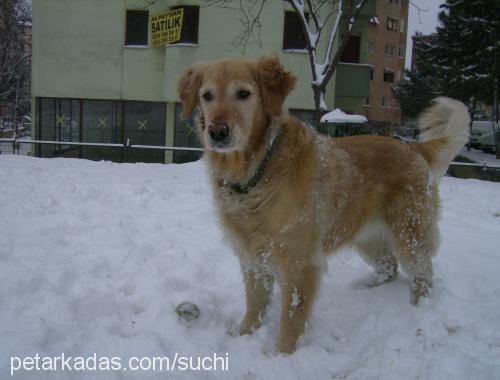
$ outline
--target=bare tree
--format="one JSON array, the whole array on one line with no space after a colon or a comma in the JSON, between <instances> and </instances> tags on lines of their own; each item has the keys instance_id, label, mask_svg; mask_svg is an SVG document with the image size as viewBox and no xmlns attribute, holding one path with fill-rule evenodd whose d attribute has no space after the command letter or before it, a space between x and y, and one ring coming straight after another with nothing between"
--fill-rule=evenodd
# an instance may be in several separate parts
<instances>
[{"instance_id":1,"label":"bare tree","mask_svg":"<svg viewBox=\"0 0 500 380\"><path fill-rule=\"evenodd\" d=\"M318 129L321 116L328 110L325 100L327 86L337 67L341 54L348 42L351 32L368 0L282 0L291 6L298 16L304 32L312 77L311 87L313 91L315 107L315 125ZM255 0L239 1L239 5L235 5L235 1L229 0L204 0L205 6L215 6L223 8L235 9L240 12L240 21L242 25L242 30L233 41L233 46L239 47L244 55L248 43L258 43L261 47L260 31L261 27L260 18L267 0Z\"/></svg>"},{"instance_id":2,"label":"bare tree","mask_svg":"<svg viewBox=\"0 0 500 380\"><path fill-rule=\"evenodd\" d=\"M15 101L21 94L22 101L29 101L29 89L27 95L25 89L30 85L31 62L30 36L26 36L25 32L31 28L31 7L29 3L23 0L2 0L0 3L0 101Z\"/></svg>"},{"instance_id":3,"label":"bare tree","mask_svg":"<svg viewBox=\"0 0 500 380\"><path fill-rule=\"evenodd\" d=\"M315 126L319 128L321 116L328 110L325 100L326 88L337 67L341 54L348 42L350 34L357 21L360 13L366 4L368 0L335 0L331 1L311 0L284 0L290 4L297 13L304 29L312 76L312 84L315 106ZM318 50L318 46L323 35L326 35L327 43L322 55ZM330 26L327 21L331 17L336 18ZM308 10L310 21L305 17Z\"/></svg>"},{"instance_id":4,"label":"bare tree","mask_svg":"<svg viewBox=\"0 0 500 380\"><path fill-rule=\"evenodd\" d=\"M315 126L319 128L321 116L327 111L325 100L327 86L337 67L341 54L348 42L351 31L358 21L358 17L369 0L282 0L290 5L298 15L305 33L306 47L309 57L315 106ZM221 8L236 10L240 13L239 19L242 25L242 31L233 39L232 47L241 49L244 55L248 43L256 43L261 46L261 16L268 0L203 0L203 7L215 6ZM327 46L320 52L318 48L324 37ZM145 0L149 7L160 0ZM330 17L334 19L333 23L329 22Z\"/></svg>"}]
</instances>

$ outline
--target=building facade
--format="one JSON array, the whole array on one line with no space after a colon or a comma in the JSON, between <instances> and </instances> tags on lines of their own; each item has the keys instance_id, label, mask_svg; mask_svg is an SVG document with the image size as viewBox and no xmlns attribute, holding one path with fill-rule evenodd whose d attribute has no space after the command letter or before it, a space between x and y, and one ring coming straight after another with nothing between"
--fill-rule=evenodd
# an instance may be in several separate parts
<instances>
[{"instance_id":1,"label":"building facade","mask_svg":"<svg viewBox=\"0 0 500 380\"><path fill-rule=\"evenodd\" d=\"M181 107L176 92L177 78L193 63L231 56L242 56L242 51L234 43L242 28L236 11L228 7L204 6L200 0L84 0L33 0L33 71L32 88L34 124L33 133L40 140L122 144L126 139L134 145L159 146L198 146L193 120L181 121L179 117ZM298 76L296 87L286 102L292 112L306 121L312 117L314 105L311 87L311 71L302 33L290 8L284 1L269 1L261 15L260 44L248 44L244 56L253 57L277 52L285 67ZM360 111L368 93L370 66L359 63L340 63L335 76L328 85L326 101L330 108L340 103L352 106L352 112ZM154 48L151 43L150 16L173 8L184 8L184 14L180 41ZM44 145L37 154L44 156L65 156L117 160L123 159L121 149ZM149 162L182 162L196 158L198 153L135 149L127 160ZM369 18L373 15L375 0L370 1L352 34L358 38L360 54L365 58ZM239 1L234 0L234 6L239 7Z\"/></svg>"},{"instance_id":2,"label":"building facade","mask_svg":"<svg viewBox=\"0 0 500 380\"><path fill-rule=\"evenodd\" d=\"M399 106L392 92L392 86L404 77L406 46L408 22L409 0L378 0L376 6L376 16L370 19L368 30L367 52L367 58L366 62L372 65L369 96L366 100L363 114L371 121L392 124L399 124L401 119L401 112Z\"/></svg>"}]
</instances>

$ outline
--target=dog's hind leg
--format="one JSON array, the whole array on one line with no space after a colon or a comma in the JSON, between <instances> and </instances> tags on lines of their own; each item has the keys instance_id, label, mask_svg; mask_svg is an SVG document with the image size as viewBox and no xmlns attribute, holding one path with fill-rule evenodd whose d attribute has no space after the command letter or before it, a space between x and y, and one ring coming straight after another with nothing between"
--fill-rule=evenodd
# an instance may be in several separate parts
<instances>
[{"instance_id":1,"label":"dog's hind leg","mask_svg":"<svg viewBox=\"0 0 500 380\"><path fill-rule=\"evenodd\" d=\"M250 334L260 327L263 318L272 293L274 281L274 277L262 270L257 266L253 266L248 268L242 266L244 277L246 296L246 314L240 324L239 331L240 335L246 334Z\"/></svg>"},{"instance_id":2,"label":"dog's hind leg","mask_svg":"<svg viewBox=\"0 0 500 380\"><path fill-rule=\"evenodd\" d=\"M368 281L364 281L356 284L356 285L369 288L393 281L397 277L398 263L396 258L392 253L389 243L381 236L374 236L355 243L355 247L367 263L374 267L375 271L375 278Z\"/></svg>"},{"instance_id":3,"label":"dog's hind leg","mask_svg":"<svg viewBox=\"0 0 500 380\"><path fill-rule=\"evenodd\" d=\"M398 259L406 273L410 276L412 294L410 302L417 305L421 298L428 295L432 284L433 269L432 264L432 258L436 253L439 243L439 237L435 219L431 216L426 217L420 214L416 213L403 218L393 226L393 238L395 249L394 253Z\"/></svg>"}]
</instances>

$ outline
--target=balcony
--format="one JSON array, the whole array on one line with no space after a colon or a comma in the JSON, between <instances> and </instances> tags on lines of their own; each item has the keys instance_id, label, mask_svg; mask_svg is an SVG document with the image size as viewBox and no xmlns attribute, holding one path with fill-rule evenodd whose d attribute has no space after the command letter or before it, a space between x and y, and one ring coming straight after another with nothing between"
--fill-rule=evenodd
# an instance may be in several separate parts
<instances>
[{"instance_id":1,"label":"balcony","mask_svg":"<svg viewBox=\"0 0 500 380\"><path fill-rule=\"evenodd\" d=\"M363 8L359 15L360 20L361 19L368 19L376 15L376 0L368 0L366 4Z\"/></svg>"},{"instance_id":2,"label":"balcony","mask_svg":"<svg viewBox=\"0 0 500 380\"><path fill-rule=\"evenodd\" d=\"M369 96L369 92L370 74L372 66L367 64L351 63L339 63L336 70L335 97L366 98Z\"/></svg>"}]
</instances>

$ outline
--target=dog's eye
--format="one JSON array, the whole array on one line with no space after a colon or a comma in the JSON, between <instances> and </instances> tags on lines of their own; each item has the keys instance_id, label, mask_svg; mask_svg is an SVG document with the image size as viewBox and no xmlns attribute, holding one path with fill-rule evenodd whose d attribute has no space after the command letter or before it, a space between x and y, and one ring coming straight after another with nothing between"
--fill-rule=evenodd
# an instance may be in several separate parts
<instances>
[{"instance_id":1,"label":"dog's eye","mask_svg":"<svg viewBox=\"0 0 500 380\"><path fill-rule=\"evenodd\" d=\"M250 92L246 90L239 90L237 94L238 99L243 100L249 97L250 96Z\"/></svg>"},{"instance_id":2,"label":"dog's eye","mask_svg":"<svg viewBox=\"0 0 500 380\"><path fill-rule=\"evenodd\" d=\"M202 97L207 101L211 101L213 98L212 94L209 92L207 92L203 94Z\"/></svg>"}]
</instances>

